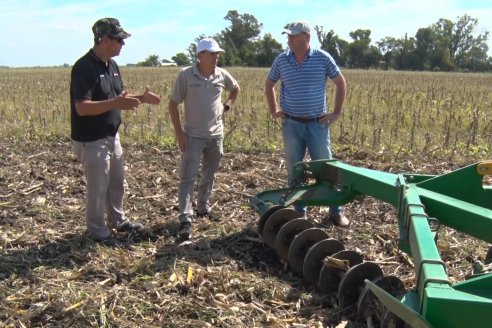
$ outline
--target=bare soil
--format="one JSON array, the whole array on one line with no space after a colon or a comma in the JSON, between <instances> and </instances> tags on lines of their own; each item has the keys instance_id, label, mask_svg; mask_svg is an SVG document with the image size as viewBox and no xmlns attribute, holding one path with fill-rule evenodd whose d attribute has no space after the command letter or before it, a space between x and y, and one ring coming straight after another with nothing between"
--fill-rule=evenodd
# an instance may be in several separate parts
<instances>
[{"instance_id":1,"label":"bare soil","mask_svg":"<svg viewBox=\"0 0 492 328\"><path fill-rule=\"evenodd\" d=\"M213 210L224 218L219 224L202 218L193 224L194 236L190 243L178 244L175 239L178 224L177 197L179 152L150 145L124 145L127 185L125 209L127 216L147 226L145 232L137 235L121 233L114 234L121 244L113 248L99 245L85 236L84 207L85 184L81 165L75 160L69 140L25 142L4 140L0 145L0 325L8 327L365 327L365 322L357 319L356 308L339 309L337 295L321 295L292 272L262 240L257 231L258 215L248 207L249 198L257 192L285 186L286 174L282 154L227 152L222 161L212 196ZM374 261L380 265L385 274L398 276L408 288L414 287L414 269L410 258L398 250L397 221L393 207L369 197L344 206L345 213L352 221L351 229L341 229L324 222L325 211L321 208L311 208L308 217L313 223L344 244L345 248L361 253L366 261ZM418 158L391 158L339 150L335 157L346 163L391 172L443 173L463 164ZM451 280L460 281L470 272L472 262L486 253L486 244L443 229L440 246Z\"/></svg>"}]
</instances>

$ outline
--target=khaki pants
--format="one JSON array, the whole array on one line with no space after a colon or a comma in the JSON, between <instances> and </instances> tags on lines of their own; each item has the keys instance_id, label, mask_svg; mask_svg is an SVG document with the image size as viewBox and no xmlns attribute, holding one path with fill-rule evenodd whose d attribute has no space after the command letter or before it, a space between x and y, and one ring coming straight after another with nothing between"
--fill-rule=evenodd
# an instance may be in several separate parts
<instances>
[{"instance_id":1,"label":"khaki pants","mask_svg":"<svg viewBox=\"0 0 492 328\"><path fill-rule=\"evenodd\" d=\"M200 181L198 185L197 206L197 211L201 213L210 211L209 199L211 195L214 182L215 173L217 172L223 152L222 138L197 138L187 136L187 146L186 150L182 155L180 166L180 181L178 193L179 209L180 213L178 218L180 222L192 222L193 218L193 214L192 203L196 177L201 163L201 168Z\"/></svg>"},{"instance_id":2,"label":"khaki pants","mask_svg":"<svg viewBox=\"0 0 492 328\"><path fill-rule=\"evenodd\" d=\"M88 231L91 237L97 239L104 239L110 236L111 232L110 228L123 224L126 220L123 210L124 182L123 152L120 143L118 134L114 137L109 137L90 142L80 142L72 140L75 153L79 161L82 163L87 185L86 190L86 210L85 217ZM107 213L108 225L105 224L105 212Z\"/></svg>"}]
</instances>

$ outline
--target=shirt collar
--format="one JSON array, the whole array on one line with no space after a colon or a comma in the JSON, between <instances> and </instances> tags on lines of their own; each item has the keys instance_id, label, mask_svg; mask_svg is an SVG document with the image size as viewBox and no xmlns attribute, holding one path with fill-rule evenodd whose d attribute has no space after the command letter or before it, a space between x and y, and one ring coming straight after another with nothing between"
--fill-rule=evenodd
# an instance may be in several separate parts
<instances>
[{"instance_id":1,"label":"shirt collar","mask_svg":"<svg viewBox=\"0 0 492 328\"><path fill-rule=\"evenodd\" d=\"M196 62L193 66L193 73L197 76L203 77L198 69L198 65ZM218 76L219 75L217 67L215 67L214 72L213 74L214 78Z\"/></svg>"},{"instance_id":2,"label":"shirt collar","mask_svg":"<svg viewBox=\"0 0 492 328\"><path fill-rule=\"evenodd\" d=\"M95 62L100 64L106 67L110 67L112 62L110 58L108 61L108 63L107 63L102 60L97 56L92 48L89 51L89 55L92 57Z\"/></svg>"},{"instance_id":3,"label":"shirt collar","mask_svg":"<svg viewBox=\"0 0 492 328\"><path fill-rule=\"evenodd\" d=\"M311 46L309 49L306 57L308 57L312 56L314 50L313 50ZM294 54L290 48L288 49L287 50L287 56L292 57L294 57Z\"/></svg>"}]
</instances>

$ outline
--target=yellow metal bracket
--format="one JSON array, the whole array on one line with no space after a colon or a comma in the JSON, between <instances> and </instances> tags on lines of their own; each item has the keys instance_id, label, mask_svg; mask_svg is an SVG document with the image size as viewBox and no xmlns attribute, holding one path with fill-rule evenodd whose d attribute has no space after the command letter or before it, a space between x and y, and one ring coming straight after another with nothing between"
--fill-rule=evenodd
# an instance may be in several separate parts
<instances>
[{"instance_id":1,"label":"yellow metal bracket","mask_svg":"<svg viewBox=\"0 0 492 328\"><path fill-rule=\"evenodd\" d=\"M482 162L477 165L477 170L478 174L483 175L492 175L492 160L490 161L486 161Z\"/></svg>"}]
</instances>

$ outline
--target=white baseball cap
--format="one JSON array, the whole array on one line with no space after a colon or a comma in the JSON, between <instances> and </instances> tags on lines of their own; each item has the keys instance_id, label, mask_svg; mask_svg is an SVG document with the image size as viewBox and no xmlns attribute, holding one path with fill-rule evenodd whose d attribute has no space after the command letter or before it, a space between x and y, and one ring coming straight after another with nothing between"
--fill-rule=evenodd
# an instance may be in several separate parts
<instances>
[{"instance_id":1,"label":"white baseball cap","mask_svg":"<svg viewBox=\"0 0 492 328\"><path fill-rule=\"evenodd\" d=\"M204 38L197 43L196 51L199 53L203 51L214 52L225 52L218 44L213 38Z\"/></svg>"},{"instance_id":2,"label":"white baseball cap","mask_svg":"<svg viewBox=\"0 0 492 328\"><path fill-rule=\"evenodd\" d=\"M286 34L294 36L299 34L303 32L306 33L310 34L310 28L306 21L295 21L291 23L286 25L282 34Z\"/></svg>"}]
</instances>

